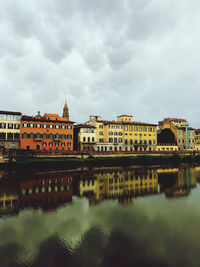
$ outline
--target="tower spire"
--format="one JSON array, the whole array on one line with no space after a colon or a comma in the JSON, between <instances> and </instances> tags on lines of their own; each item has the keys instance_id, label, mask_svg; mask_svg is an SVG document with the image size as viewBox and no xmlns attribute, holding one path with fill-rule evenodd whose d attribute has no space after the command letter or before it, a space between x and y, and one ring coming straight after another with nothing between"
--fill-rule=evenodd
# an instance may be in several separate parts
<instances>
[{"instance_id":1,"label":"tower spire","mask_svg":"<svg viewBox=\"0 0 200 267\"><path fill-rule=\"evenodd\" d=\"M65 103L63 110L63 117L67 119L68 121L69 119L69 112L66 100Z\"/></svg>"}]
</instances>

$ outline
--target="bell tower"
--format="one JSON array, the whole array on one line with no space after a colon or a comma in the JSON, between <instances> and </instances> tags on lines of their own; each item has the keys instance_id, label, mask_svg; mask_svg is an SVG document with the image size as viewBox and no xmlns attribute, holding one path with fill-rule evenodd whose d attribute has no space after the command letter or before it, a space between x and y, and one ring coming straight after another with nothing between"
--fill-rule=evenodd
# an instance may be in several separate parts
<instances>
[{"instance_id":1,"label":"bell tower","mask_svg":"<svg viewBox=\"0 0 200 267\"><path fill-rule=\"evenodd\" d=\"M63 117L67 119L65 120L69 120L69 112L68 107L66 102L65 100L65 104L63 110Z\"/></svg>"}]
</instances>

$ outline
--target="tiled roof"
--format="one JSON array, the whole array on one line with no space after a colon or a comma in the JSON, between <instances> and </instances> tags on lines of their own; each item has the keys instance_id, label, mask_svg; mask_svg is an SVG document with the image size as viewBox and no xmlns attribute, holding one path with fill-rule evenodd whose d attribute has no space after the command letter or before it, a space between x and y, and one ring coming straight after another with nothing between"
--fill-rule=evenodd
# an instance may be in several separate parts
<instances>
[{"instance_id":1,"label":"tiled roof","mask_svg":"<svg viewBox=\"0 0 200 267\"><path fill-rule=\"evenodd\" d=\"M46 119L46 118L42 116L40 117L36 116L36 117L31 116L23 115L21 119L23 121L32 121L45 122L49 122L64 123L70 123L72 124L76 122L70 121L66 121L68 120L64 121L62 120L58 120Z\"/></svg>"}]
</instances>

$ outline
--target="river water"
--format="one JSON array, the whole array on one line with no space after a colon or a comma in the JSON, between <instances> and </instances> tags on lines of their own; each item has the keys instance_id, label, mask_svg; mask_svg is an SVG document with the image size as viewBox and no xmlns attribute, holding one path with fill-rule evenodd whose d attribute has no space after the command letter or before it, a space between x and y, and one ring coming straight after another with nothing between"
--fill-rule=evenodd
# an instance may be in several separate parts
<instances>
[{"instance_id":1,"label":"river water","mask_svg":"<svg viewBox=\"0 0 200 267\"><path fill-rule=\"evenodd\" d=\"M90 170L84 169L79 169L68 171L36 173L0 174L0 266L48 266L89 267L104 266L108 267L131 266L200 266L200 166L162 167L157 167L105 168L99 168Z\"/></svg>"}]
</instances>

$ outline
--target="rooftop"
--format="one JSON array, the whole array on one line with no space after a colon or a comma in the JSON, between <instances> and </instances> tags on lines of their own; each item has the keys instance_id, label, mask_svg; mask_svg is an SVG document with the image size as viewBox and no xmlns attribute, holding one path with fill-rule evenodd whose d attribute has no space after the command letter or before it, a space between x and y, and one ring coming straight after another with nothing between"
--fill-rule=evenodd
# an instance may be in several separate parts
<instances>
[{"instance_id":1,"label":"rooftop","mask_svg":"<svg viewBox=\"0 0 200 267\"><path fill-rule=\"evenodd\" d=\"M20 112L8 111L4 111L0 110L0 114L11 115L22 115L22 113Z\"/></svg>"}]
</instances>

